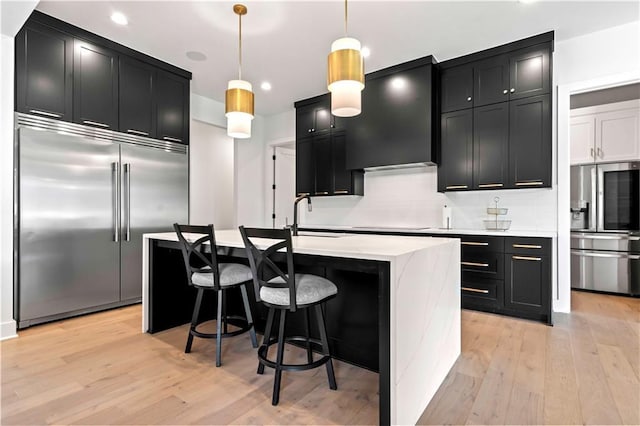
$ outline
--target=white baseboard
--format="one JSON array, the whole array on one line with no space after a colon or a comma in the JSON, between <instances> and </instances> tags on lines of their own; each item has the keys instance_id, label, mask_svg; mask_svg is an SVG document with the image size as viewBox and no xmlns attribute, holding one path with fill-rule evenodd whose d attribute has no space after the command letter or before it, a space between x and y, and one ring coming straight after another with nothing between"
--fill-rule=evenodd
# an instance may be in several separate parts
<instances>
[{"instance_id":1,"label":"white baseboard","mask_svg":"<svg viewBox=\"0 0 640 426\"><path fill-rule=\"evenodd\" d=\"M18 337L17 332L17 325L14 320L10 320L2 323L0 323L0 340L3 340Z\"/></svg>"}]
</instances>

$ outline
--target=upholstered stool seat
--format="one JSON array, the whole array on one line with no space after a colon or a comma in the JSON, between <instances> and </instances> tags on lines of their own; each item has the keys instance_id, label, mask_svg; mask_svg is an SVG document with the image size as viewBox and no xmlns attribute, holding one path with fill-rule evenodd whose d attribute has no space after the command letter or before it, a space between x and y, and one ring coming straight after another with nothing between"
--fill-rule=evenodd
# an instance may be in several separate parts
<instances>
[{"instance_id":1,"label":"upholstered stool seat","mask_svg":"<svg viewBox=\"0 0 640 426\"><path fill-rule=\"evenodd\" d=\"M246 285L252 281L252 271L247 265L232 263L218 263L213 225L203 226L184 225L174 224L174 228L180 242L189 284L197 289L196 299L188 337L185 349L185 354L191 352L193 337L208 338L216 338L216 366L221 366L221 339L241 334L249 330L252 346L257 348L257 340L247 293ZM216 333L205 333L197 330L197 326L201 323L199 318L204 292L214 290L217 294ZM225 292L236 287L241 290L245 313L245 317L227 315L225 307ZM229 319L238 321L244 325L233 331L228 330ZM189 240L184 234L188 234L193 241Z\"/></svg>"},{"instance_id":2,"label":"upholstered stool seat","mask_svg":"<svg viewBox=\"0 0 640 426\"><path fill-rule=\"evenodd\" d=\"M337 294L337 286L326 278L310 274L295 274L291 231L287 229L269 229L245 228L241 226L240 231L244 242L252 273L256 300L269 308L263 341L258 350L258 374L262 374L266 366L275 370L272 404L277 405L279 401L280 387L282 371L301 371L319 367L325 364L330 389L337 389L324 319L323 304ZM306 345L307 362L300 364L284 364L283 359L285 341ZM298 310L303 311L305 336L293 336L285 335L287 314ZM310 338L309 309L313 309L320 338ZM278 240L275 244L261 250L254 245L250 238ZM277 336L271 337L276 312L280 314ZM277 344L276 360L269 359L268 355L269 347ZM314 360L312 345L319 349L321 357ZM287 267L281 268L282 263Z\"/></svg>"}]
</instances>

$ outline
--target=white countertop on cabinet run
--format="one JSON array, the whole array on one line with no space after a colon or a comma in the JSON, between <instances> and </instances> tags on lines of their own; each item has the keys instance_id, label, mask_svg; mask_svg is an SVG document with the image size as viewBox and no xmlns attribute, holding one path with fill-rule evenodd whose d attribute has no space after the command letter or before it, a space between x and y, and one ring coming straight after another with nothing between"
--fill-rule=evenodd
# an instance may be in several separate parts
<instances>
[{"instance_id":1,"label":"white countertop on cabinet run","mask_svg":"<svg viewBox=\"0 0 640 426\"><path fill-rule=\"evenodd\" d=\"M320 225L300 225L299 229L303 231L322 230L339 230L347 232L354 231L376 232L383 233L398 232L414 234L442 234L443 236L450 235L482 235L497 236L520 237L530 237L553 238L557 238L557 232L553 231L519 230L511 230L501 231L481 229L456 229L408 227L382 227L370 226Z\"/></svg>"},{"instance_id":2,"label":"white countertop on cabinet run","mask_svg":"<svg viewBox=\"0 0 640 426\"><path fill-rule=\"evenodd\" d=\"M389 278L374 278L371 284L376 291L384 291L384 296L379 293L380 303L388 304L389 319L380 319L380 324L388 324L388 342L380 342L389 347L388 379L382 380L388 387L390 420L390 424L415 424L459 356L461 351L460 240L451 238L418 238L411 236L402 236L359 234L343 234L304 235L293 237L294 252L302 254L389 262ZM153 240L177 241L176 233L158 233L143 235L143 331L147 332L149 319L150 253ZM217 246L240 248L244 247L239 230L223 230L215 232ZM260 249L271 245L269 240L252 239Z\"/></svg>"}]
</instances>

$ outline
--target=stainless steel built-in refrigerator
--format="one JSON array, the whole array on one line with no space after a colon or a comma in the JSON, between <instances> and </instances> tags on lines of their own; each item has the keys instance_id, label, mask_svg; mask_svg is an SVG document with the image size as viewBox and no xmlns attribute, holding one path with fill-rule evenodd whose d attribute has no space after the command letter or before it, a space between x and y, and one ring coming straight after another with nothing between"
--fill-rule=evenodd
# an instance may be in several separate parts
<instances>
[{"instance_id":1,"label":"stainless steel built-in refrigerator","mask_svg":"<svg viewBox=\"0 0 640 426\"><path fill-rule=\"evenodd\" d=\"M48 321L141 301L142 281L142 233L170 231L174 222L186 223L188 219L188 158L186 146L17 113L15 157L16 162L15 211L15 273L17 298L14 312L20 328Z\"/></svg>"}]
</instances>

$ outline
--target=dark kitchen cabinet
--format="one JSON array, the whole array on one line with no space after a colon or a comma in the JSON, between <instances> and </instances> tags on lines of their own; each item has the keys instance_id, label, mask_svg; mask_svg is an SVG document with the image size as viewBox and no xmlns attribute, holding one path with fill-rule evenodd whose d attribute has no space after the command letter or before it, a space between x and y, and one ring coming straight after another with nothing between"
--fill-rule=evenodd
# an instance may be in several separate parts
<instances>
[{"instance_id":1,"label":"dark kitchen cabinet","mask_svg":"<svg viewBox=\"0 0 640 426\"><path fill-rule=\"evenodd\" d=\"M74 56L73 79L74 83L73 110L73 122L111 130L118 130L118 54L112 50L86 42L77 38L74 43Z\"/></svg>"},{"instance_id":2,"label":"dark kitchen cabinet","mask_svg":"<svg viewBox=\"0 0 640 426\"><path fill-rule=\"evenodd\" d=\"M311 195L330 195L333 191L333 176L332 153L331 145L332 141L331 135L328 133L320 135L313 136L313 157L315 165L315 188Z\"/></svg>"},{"instance_id":3,"label":"dark kitchen cabinet","mask_svg":"<svg viewBox=\"0 0 640 426\"><path fill-rule=\"evenodd\" d=\"M509 102L504 102L473 109L474 122L473 135L473 189L500 189L506 185L509 162Z\"/></svg>"},{"instance_id":4,"label":"dark kitchen cabinet","mask_svg":"<svg viewBox=\"0 0 640 426\"><path fill-rule=\"evenodd\" d=\"M505 308L529 317L543 320L551 324L551 273L549 252L550 248L549 239L527 238L522 241L518 238L507 238L505 261L505 296L504 304Z\"/></svg>"},{"instance_id":5,"label":"dark kitchen cabinet","mask_svg":"<svg viewBox=\"0 0 640 426\"><path fill-rule=\"evenodd\" d=\"M334 126L335 117L331 115L330 108L330 95L326 94L312 99L310 102L303 105L296 106L296 138L299 139L329 131Z\"/></svg>"},{"instance_id":6,"label":"dark kitchen cabinet","mask_svg":"<svg viewBox=\"0 0 640 426\"><path fill-rule=\"evenodd\" d=\"M361 170L348 170L346 167L346 149L347 139L345 130L332 133L332 144L333 178L333 195L343 195L347 194L354 195L364 195L364 172Z\"/></svg>"},{"instance_id":7,"label":"dark kitchen cabinet","mask_svg":"<svg viewBox=\"0 0 640 426\"><path fill-rule=\"evenodd\" d=\"M550 92L551 72L551 62L550 45L544 44L519 50L509 57L510 86L509 90L510 100L546 94Z\"/></svg>"},{"instance_id":8,"label":"dark kitchen cabinet","mask_svg":"<svg viewBox=\"0 0 640 426\"><path fill-rule=\"evenodd\" d=\"M171 142L177 142L187 144L189 139L189 80L178 75L160 70L158 70L156 79L155 90L155 97L157 112L157 123L156 138Z\"/></svg>"},{"instance_id":9,"label":"dark kitchen cabinet","mask_svg":"<svg viewBox=\"0 0 640 426\"><path fill-rule=\"evenodd\" d=\"M305 194L314 194L315 190L315 168L313 152L313 140L312 138L296 141L296 192L297 196Z\"/></svg>"},{"instance_id":10,"label":"dark kitchen cabinet","mask_svg":"<svg viewBox=\"0 0 640 426\"><path fill-rule=\"evenodd\" d=\"M473 76L474 71L473 66L465 65L443 70L440 77L441 93L441 112L447 112L470 108L474 106L473 98L474 94L473 85Z\"/></svg>"},{"instance_id":11,"label":"dark kitchen cabinet","mask_svg":"<svg viewBox=\"0 0 640 426\"><path fill-rule=\"evenodd\" d=\"M509 100L509 58L505 55L499 55L477 62L474 66L474 106L478 107L480 106L502 102Z\"/></svg>"},{"instance_id":12,"label":"dark kitchen cabinet","mask_svg":"<svg viewBox=\"0 0 640 426\"><path fill-rule=\"evenodd\" d=\"M552 159L551 144L551 119L550 98L549 94L530 98L525 98L510 102L509 123L509 187L516 188L539 187L551 187L551 163Z\"/></svg>"},{"instance_id":13,"label":"dark kitchen cabinet","mask_svg":"<svg viewBox=\"0 0 640 426\"><path fill-rule=\"evenodd\" d=\"M466 190L472 187L473 157L473 109L466 109L447 113L441 115L441 160L438 170L438 186L439 191L443 191Z\"/></svg>"},{"instance_id":14,"label":"dark kitchen cabinet","mask_svg":"<svg viewBox=\"0 0 640 426\"><path fill-rule=\"evenodd\" d=\"M119 66L119 128L121 132L148 137L155 137L156 118L153 95L155 69L148 64L132 59L121 56Z\"/></svg>"},{"instance_id":15,"label":"dark kitchen cabinet","mask_svg":"<svg viewBox=\"0 0 640 426\"><path fill-rule=\"evenodd\" d=\"M23 27L15 38L16 90L15 96L16 110L20 112L39 115L45 117L71 121L72 115L73 77L72 71L73 65L73 48L74 40L70 35L41 24L34 22Z\"/></svg>"},{"instance_id":16,"label":"dark kitchen cabinet","mask_svg":"<svg viewBox=\"0 0 640 426\"><path fill-rule=\"evenodd\" d=\"M362 99L362 113L346 121L348 140L346 154L346 167L353 170L359 169L420 163L427 164L435 164L437 132L439 123L436 103L437 95L437 72L435 60L430 56L367 74Z\"/></svg>"}]
</instances>

